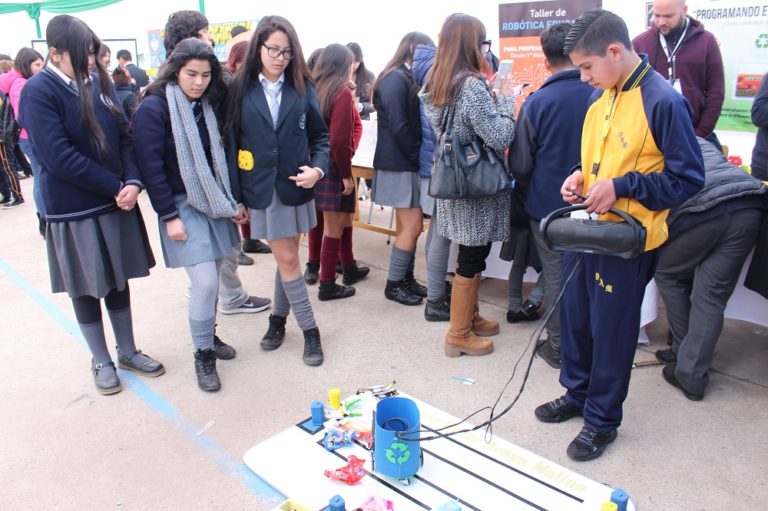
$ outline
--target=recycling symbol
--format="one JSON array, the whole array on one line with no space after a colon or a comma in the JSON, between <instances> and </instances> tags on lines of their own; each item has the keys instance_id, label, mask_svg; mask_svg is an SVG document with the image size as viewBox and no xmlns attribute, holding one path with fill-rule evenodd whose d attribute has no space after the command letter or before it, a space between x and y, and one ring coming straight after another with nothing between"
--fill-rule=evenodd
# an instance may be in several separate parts
<instances>
[{"instance_id":1,"label":"recycling symbol","mask_svg":"<svg viewBox=\"0 0 768 511\"><path fill-rule=\"evenodd\" d=\"M755 46L758 48L763 49L767 49L768 47L768 33L764 33L759 35L755 42Z\"/></svg>"},{"instance_id":2,"label":"recycling symbol","mask_svg":"<svg viewBox=\"0 0 768 511\"><path fill-rule=\"evenodd\" d=\"M399 442L394 442L385 450L385 454L388 461L400 465L405 464L409 459L411 455L411 451L409 449L407 444Z\"/></svg>"}]
</instances>

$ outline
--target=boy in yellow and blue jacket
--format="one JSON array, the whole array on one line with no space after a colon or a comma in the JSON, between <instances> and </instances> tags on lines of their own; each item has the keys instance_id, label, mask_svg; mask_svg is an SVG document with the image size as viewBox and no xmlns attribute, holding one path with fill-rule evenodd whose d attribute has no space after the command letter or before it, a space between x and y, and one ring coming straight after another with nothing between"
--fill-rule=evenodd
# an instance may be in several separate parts
<instances>
[{"instance_id":1,"label":"boy in yellow and blue jacket","mask_svg":"<svg viewBox=\"0 0 768 511\"><path fill-rule=\"evenodd\" d=\"M625 23L613 13L600 9L586 12L576 20L566 39L565 52L580 70L582 80L601 90L595 93L585 119L582 135L581 164L564 182L561 191L564 201L574 204L583 201L578 195L588 195L584 202L589 213L598 213L601 220L618 221L618 217L607 212L611 208L623 210L642 222L646 230L645 251L634 259L606 255L566 253L563 260L563 277L576 268L572 281L564 293L561 308L561 366L560 382L567 390L566 395L537 407L535 414L542 422L560 422L583 414L585 425L566 451L576 462L598 458L615 438L622 419L622 404L627 395L640 322L640 311L645 288L656 270L657 248L667 240L666 218L669 208L679 205L701 189L704 182L703 158L692 126L690 109L684 98L650 67L645 56L634 54Z\"/></svg>"}]
</instances>

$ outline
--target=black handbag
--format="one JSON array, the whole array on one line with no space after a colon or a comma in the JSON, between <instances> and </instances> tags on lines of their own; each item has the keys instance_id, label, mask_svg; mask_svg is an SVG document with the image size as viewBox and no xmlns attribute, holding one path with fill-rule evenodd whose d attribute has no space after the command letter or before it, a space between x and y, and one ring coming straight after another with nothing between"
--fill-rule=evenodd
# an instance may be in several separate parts
<instances>
[{"instance_id":1,"label":"black handbag","mask_svg":"<svg viewBox=\"0 0 768 511\"><path fill-rule=\"evenodd\" d=\"M442 199L478 198L492 196L509 188L509 175L503 163L492 149L488 147L476 137L469 144L463 144L451 134L455 108L452 107L438 142L433 158L433 166L429 184L428 192L431 197Z\"/></svg>"}]
</instances>

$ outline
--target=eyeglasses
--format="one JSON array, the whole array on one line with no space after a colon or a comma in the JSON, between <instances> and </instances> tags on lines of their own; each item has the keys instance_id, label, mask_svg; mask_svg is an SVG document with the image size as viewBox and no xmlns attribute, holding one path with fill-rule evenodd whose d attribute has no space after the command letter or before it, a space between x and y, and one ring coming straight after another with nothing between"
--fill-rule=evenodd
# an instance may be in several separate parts
<instances>
[{"instance_id":1,"label":"eyeglasses","mask_svg":"<svg viewBox=\"0 0 768 511\"><path fill-rule=\"evenodd\" d=\"M268 46L265 44L261 45L267 49L268 56L275 59L282 57L286 60L291 60L295 57L291 50L280 50L279 48Z\"/></svg>"}]
</instances>

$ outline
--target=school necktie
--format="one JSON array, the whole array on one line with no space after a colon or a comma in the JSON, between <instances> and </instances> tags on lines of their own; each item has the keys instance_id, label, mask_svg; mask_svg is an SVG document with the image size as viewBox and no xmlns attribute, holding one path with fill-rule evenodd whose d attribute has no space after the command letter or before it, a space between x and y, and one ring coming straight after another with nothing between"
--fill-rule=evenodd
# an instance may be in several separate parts
<instances>
[{"instance_id":1,"label":"school necktie","mask_svg":"<svg viewBox=\"0 0 768 511\"><path fill-rule=\"evenodd\" d=\"M268 80L264 79L262 83L265 93L273 122L273 126L276 127L278 118L280 104L278 99L278 95L280 92L280 84L271 84Z\"/></svg>"}]
</instances>

